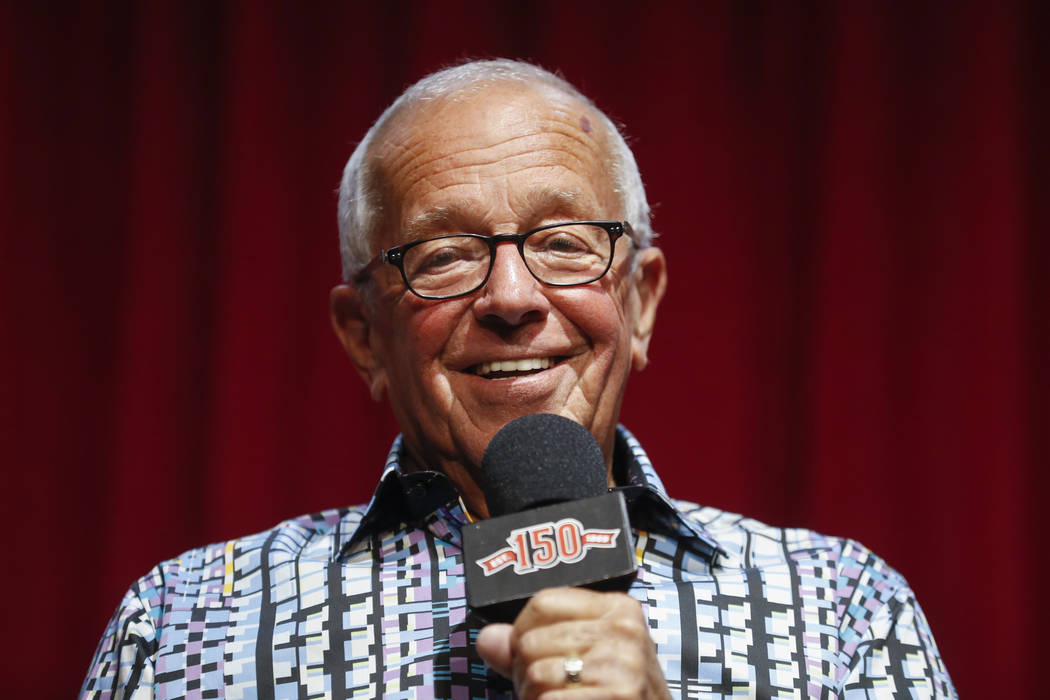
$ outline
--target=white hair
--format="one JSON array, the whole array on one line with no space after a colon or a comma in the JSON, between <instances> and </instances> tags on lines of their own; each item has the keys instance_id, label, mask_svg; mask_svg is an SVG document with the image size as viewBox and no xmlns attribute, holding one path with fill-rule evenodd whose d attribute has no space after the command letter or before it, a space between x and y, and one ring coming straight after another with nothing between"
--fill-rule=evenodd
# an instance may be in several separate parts
<instances>
[{"instance_id":1,"label":"white hair","mask_svg":"<svg viewBox=\"0 0 1050 700\"><path fill-rule=\"evenodd\" d=\"M636 161L621 132L607 115L595 106L593 102L560 76L527 62L505 59L473 61L441 70L423 78L405 90L382 114L359 143L345 166L339 190L338 219L343 279L349 282L373 257L371 245L382 222L382 193L368 159L369 152L378 136L393 119L407 107L421 101L437 99L467 92L475 92L498 83L536 83L553 87L593 108L603 125L607 135L611 159L614 190L621 199L626 219L632 227L634 243L640 248L649 247L654 236L650 223L650 209Z\"/></svg>"}]
</instances>

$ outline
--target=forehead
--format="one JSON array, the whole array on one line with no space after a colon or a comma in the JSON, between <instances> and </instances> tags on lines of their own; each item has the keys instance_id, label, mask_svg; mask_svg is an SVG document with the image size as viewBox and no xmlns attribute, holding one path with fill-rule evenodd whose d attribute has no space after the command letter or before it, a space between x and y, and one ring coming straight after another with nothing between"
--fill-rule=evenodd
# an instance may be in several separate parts
<instances>
[{"instance_id":1,"label":"forehead","mask_svg":"<svg viewBox=\"0 0 1050 700\"><path fill-rule=\"evenodd\" d=\"M396 214L401 224L436 209L466 209L465 216L500 217L510 210L523 217L540 208L558 206L608 218L619 215L610 209L618 208L611 174L613 169L603 123L593 108L574 97L552 87L513 83L487 86L432 100L418 100L392 119L380 134L370 155L371 167L377 174L389 214Z\"/></svg>"}]
</instances>

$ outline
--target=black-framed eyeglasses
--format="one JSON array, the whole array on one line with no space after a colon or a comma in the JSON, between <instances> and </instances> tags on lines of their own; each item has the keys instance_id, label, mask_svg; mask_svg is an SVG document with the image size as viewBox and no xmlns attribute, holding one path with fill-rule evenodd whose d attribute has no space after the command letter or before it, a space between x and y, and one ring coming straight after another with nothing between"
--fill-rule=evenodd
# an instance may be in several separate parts
<instances>
[{"instance_id":1,"label":"black-framed eyeglasses","mask_svg":"<svg viewBox=\"0 0 1050 700\"><path fill-rule=\"evenodd\" d=\"M628 222L608 221L580 221L545 225L523 233L486 236L468 233L450 234L408 243L383 250L355 276L355 283L365 278L380 264L391 264L398 268L408 289L423 299L448 299L468 295L484 286L492 272L497 244L514 243L530 274L543 284L559 287L577 286L591 283L603 277L611 267L617 239L632 232Z\"/></svg>"}]
</instances>

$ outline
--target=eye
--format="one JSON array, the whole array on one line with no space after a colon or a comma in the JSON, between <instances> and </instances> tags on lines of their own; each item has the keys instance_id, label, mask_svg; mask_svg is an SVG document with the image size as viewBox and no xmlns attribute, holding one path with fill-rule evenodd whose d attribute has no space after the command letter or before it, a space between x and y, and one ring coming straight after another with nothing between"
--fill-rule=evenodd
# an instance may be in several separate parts
<instances>
[{"instance_id":1,"label":"eye","mask_svg":"<svg viewBox=\"0 0 1050 700\"><path fill-rule=\"evenodd\" d=\"M539 254L572 257L591 254L595 249L595 242L585 229L577 227L566 227L539 232L529 238L528 245L535 252Z\"/></svg>"},{"instance_id":2,"label":"eye","mask_svg":"<svg viewBox=\"0 0 1050 700\"><path fill-rule=\"evenodd\" d=\"M487 248L471 237L447 237L428 241L405 252L405 272L411 277L419 275L443 275L458 271L465 266L471 266L483 260Z\"/></svg>"},{"instance_id":3,"label":"eye","mask_svg":"<svg viewBox=\"0 0 1050 700\"><path fill-rule=\"evenodd\" d=\"M552 237L546 241L546 247L549 251L570 254L577 254L587 252L589 249L582 241L570 235L563 233Z\"/></svg>"},{"instance_id":4,"label":"eye","mask_svg":"<svg viewBox=\"0 0 1050 700\"><path fill-rule=\"evenodd\" d=\"M427 253L426 257L420 261L419 269L423 270L436 270L455 263L464 259L465 250L450 246L449 246Z\"/></svg>"}]
</instances>

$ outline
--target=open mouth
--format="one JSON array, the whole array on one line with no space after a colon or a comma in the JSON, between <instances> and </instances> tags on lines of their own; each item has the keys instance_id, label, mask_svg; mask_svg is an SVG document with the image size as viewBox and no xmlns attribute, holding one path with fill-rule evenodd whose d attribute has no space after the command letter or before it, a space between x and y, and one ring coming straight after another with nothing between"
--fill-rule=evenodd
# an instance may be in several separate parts
<instances>
[{"instance_id":1,"label":"open mouth","mask_svg":"<svg viewBox=\"0 0 1050 700\"><path fill-rule=\"evenodd\" d=\"M481 363L471 368L472 373L488 379L507 379L516 377L532 375L550 368L565 359L561 357L544 357L542 358L529 358L509 360L500 360Z\"/></svg>"}]
</instances>

